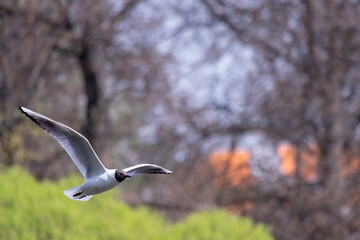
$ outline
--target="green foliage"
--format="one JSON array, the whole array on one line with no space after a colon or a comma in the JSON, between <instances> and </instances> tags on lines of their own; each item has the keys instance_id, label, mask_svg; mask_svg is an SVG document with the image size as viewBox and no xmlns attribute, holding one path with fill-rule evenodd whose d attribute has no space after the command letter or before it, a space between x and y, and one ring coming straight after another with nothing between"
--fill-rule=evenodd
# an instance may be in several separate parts
<instances>
[{"instance_id":1,"label":"green foliage","mask_svg":"<svg viewBox=\"0 0 360 240\"><path fill-rule=\"evenodd\" d=\"M0 175L0 239L105 239L129 240L136 239L234 239L259 239L263 240L270 239L269 229L262 225L254 225L251 220L230 215L223 211L212 211L196 213L183 222L175 224L166 224L161 216L143 207L134 209L115 199L119 191L113 190L94 197L88 202L72 201L63 195L62 190L70 188L80 184L82 180L77 176L72 176L56 183L46 181L39 183L28 173L18 168L10 168Z\"/></svg>"},{"instance_id":2,"label":"green foliage","mask_svg":"<svg viewBox=\"0 0 360 240\"><path fill-rule=\"evenodd\" d=\"M255 225L251 219L239 217L229 214L225 211L216 210L214 211L210 211L200 212L193 214L185 221L177 224L170 227L168 233L168 239L181 240L179 239L190 240L201 239L212 240L235 239L258 240L258 239L265 240L269 240L273 239L268 228L261 224Z\"/></svg>"}]
</instances>

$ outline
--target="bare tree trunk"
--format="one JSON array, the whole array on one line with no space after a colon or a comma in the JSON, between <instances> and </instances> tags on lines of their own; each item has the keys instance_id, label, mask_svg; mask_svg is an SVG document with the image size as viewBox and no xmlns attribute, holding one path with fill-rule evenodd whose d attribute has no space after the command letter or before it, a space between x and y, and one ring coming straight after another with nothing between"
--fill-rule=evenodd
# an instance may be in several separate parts
<instances>
[{"instance_id":1,"label":"bare tree trunk","mask_svg":"<svg viewBox=\"0 0 360 240\"><path fill-rule=\"evenodd\" d=\"M97 57L96 52L96 46L95 46L88 42L83 42L82 46L82 50L78 56L78 60L83 74L84 84L84 88L87 99L86 112L84 121L82 129L83 134L89 141L92 145L97 154L101 156L104 152L104 134L102 123L104 114L106 114L105 107L102 103L102 97L99 73L97 69L95 58Z\"/></svg>"},{"instance_id":2,"label":"bare tree trunk","mask_svg":"<svg viewBox=\"0 0 360 240\"><path fill-rule=\"evenodd\" d=\"M82 50L78 58L81 68L83 74L84 80L85 93L87 98L86 113L86 117L84 121L83 132L88 139L91 143L95 144L95 137L97 134L97 127L96 129L98 119L96 117L98 109L99 103L99 91L98 78L91 60L91 48L88 43L84 43Z\"/></svg>"}]
</instances>

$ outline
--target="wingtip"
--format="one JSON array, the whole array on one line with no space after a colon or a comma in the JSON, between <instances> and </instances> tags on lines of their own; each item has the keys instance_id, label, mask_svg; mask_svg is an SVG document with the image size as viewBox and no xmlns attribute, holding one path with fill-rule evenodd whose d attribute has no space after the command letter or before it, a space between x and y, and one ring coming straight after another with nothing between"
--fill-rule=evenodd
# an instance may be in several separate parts
<instances>
[{"instance_id":1,"label":"wingtip","mask_svg":"<svg viewBox=\"0 0 360 240\"><path fill-rule=\"evenodd\" d=\"M29 116L25 110L24 107L23 107L19 105L18 108L21 112L27 116Z\"/></svg>"},{"instance_id":2,"label":"wingtip","mask_svg":"<svg viewBox=\"0 0 360 240\"><path fill-rule=\"evenodd\" d=\"M39 126L43 128L39 122L33 115L32 111L24 107L20 106L18 106L19 110L26 116L29 118Z\"/></svg>"},{"instance_id":3,"label":"wingtip","mask_svg":"<svg viewBox=\"0 0 360 240\"><path fill-rule=\"evenodd\" d=\"M31 117L26 110L27 109L19 105L18 108L21 112L30 118L31 118Z\"/></svg>"},{"instance_id":4,"label":"wingtip","mask_svg":"<svg viewBox=\"0 0 360 240\"><path fill-rule=\"evenodd\" d=\"M26 115L28 115L27 110L26 112L27 109L25 107L18 105L18 109L23 113Z\"/></svg>"},{"instance_id":5,"label":"wingtip","mask_svg":"<svg viewBox=\"0 0 360 240\"><path fill-rule=\"evenodd\" d=\"M172 171L165 169L167 171L164 171L164 174L174 174Z\"/></svg>"}]
</instances>

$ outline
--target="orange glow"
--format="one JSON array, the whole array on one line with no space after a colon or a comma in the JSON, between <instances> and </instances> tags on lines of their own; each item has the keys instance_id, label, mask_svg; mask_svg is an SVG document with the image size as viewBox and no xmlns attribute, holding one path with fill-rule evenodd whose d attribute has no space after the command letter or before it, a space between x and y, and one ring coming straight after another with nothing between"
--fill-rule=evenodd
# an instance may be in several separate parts
<instances>
[{"instance_id":1,"label":"orange glow","mask_svg":"<svg viewBox=\"0 0 360 240\"><path fill-rule=\"evenodd\" d=\"M320 155L320 151L316 144L309 144L307 150L303 151L300 156L301 158L301 167L300 171L303 178L307 181L316 181L318 177L317 170L317 163Z\"/></svg>"},{"instance_id":2,"label":"orange glow","mask_svg":"<svg viewBox=\"0 0 360 240\"><path fill-rule=\"evenodd\" d=\"M295 175L296 167L296 163L295 161L297 150L295 147L295 146L287 144L282 144L278 147L277 151L280 158L280 172L285 175L291 175L291 176Z\"/></svg>"},{"instance_id":3,"label":"orange glow","mask_svg":"<svg viewBox=\"0 0 360 240\"><path fill-rule=\"evenodd\" d=\"M222 150L224 151L215 151L210 156L210 162L217 176L214 182L216 187L221 187L225 185L237 185L240 187L248 187L253 179L249 163L251 156L250 151L244 150L236 150L232 152ZM301 177L304 181L312 182L318 179L317 165L321 154L318 146L314 143L310 143L307 148L299 153L295 145L291 144L283 143L278 146L277 152L280 159L280 163L279 170L281 174L288 176L295 176L297 167L296 158L299 157L300 166L299 173ZM349 175L357 172L360 168L360 158L356 156L352 155L349 156L344 153L340 160L341 168L341 177L344 178Z\"/></svg>"},{"instance_id":4,"label":"orange glow","mask_svg":"<svg viewBox=\"0 0 360 240\"><path fill-rule=\"evenodd\" d=\"M343 178L347 176L355 173L359 170L360 158L356 156L346 157L345 153L343 157L342 155L341 164L342 162L341 177Z\"/></svg>"},{"instance_id":5,"label":"orange glow","mask_svg":"<svg viewBox=\"0 0 360 240\"><path fill-rule=\"evenodd\" d=\"M217 176L215 183L219 187L224 184L237 185L241 183L246 185L251 177L251 170L249 165L250 155L250 151L241 150L237 150L232 152L224 151L216 151L210 155L210 161L214 169Z\"/></svg>"},{"instance_id":6,"label":"orange glow","mask_svg":"<svg viewBox=\"0 0 360 240\"><path fill-rule=\"evenodd\" d=\"M300 173L302 177L305 181L316 181L318 177L317 170L317 166L318 160L321 154L318 146L314 143L310 143L305 150L300 153L300 160L301 162ZM280 158L280 172L285 175L291 176L295 176L296 166L296 158L297 150L295 146L291 144L280 144L278 148L278 154ZM343 178L358 171L360 167L360 158L356 156L346 156L344 153L340 160L341 168L341 177Z\"/></svg>"},{"instance_id":7,"label":"orange glow","mask_svg":"<svg viewBox=\"0 0 360 240\"><path fill-rule=\"evenodd\" d=\"M301 152L300 155L301 166L300 169L300 174L304 180L309 181L314 181L318 178L317 171L317 164L319 153L318 147L314 144L310 144L307 150ZM280 172L285 175L291 176L295 176L296 170L296 165L297 149L294 145L290 144L280 144L278 148L278 153L280 160Z\"/></svg>"}]
</instances>

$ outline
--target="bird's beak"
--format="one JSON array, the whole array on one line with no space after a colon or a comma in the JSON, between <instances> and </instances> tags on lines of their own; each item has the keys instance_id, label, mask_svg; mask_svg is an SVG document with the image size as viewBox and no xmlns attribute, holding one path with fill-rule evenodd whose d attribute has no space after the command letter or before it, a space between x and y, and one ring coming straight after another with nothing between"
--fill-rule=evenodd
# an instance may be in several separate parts
<instances>
[{"instance_id":1,"label":"bird's beak","mask_svg":"<svg viewBox=\"0 0 360 240\"><path fill-rule=\"evenodd\" d=\"M131 176L130 175L126 175L126 177L131 178Z\"/></svg>"}]
</instances>

